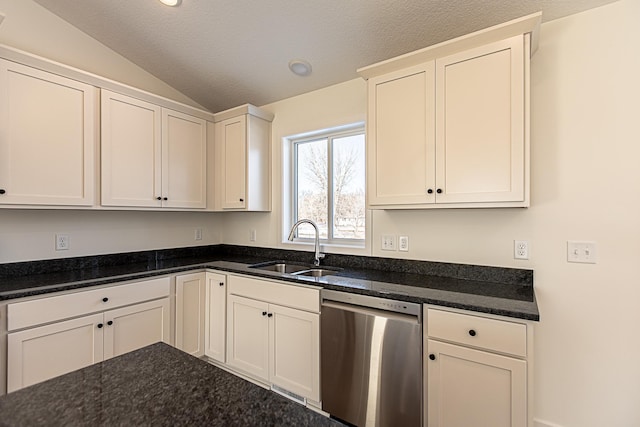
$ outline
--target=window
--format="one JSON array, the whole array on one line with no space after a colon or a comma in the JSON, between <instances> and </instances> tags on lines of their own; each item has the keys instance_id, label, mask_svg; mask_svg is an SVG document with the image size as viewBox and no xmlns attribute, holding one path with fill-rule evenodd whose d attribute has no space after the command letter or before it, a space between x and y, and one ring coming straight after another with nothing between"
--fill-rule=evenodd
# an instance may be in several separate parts
<instances>
[{"instance_id":1,"label":"window","mask_svg":"<svg viewBox=\"0 0 640 427\"><path fill-rule=\"evenodd\" d=\"M292 200L291 225L300 219L310 219L318 225L321 239L328 243L364 245L365 235L365 140L363 124L289 139L293 163L291 180L292 184ZM296 235L296 239L313 239L316 233L310 225L300 225Z\"/></svg>"}]
</instances>

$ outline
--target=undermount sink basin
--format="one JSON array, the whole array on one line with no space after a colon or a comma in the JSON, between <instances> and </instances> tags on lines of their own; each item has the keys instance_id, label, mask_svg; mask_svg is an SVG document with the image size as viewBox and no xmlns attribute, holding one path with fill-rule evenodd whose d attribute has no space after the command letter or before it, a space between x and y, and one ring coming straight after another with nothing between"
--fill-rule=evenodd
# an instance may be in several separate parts
<instances>
[{"instance_id":1,"label":"undermount sink basin","mask_svg":"<svg viewBox=\"0 0 640 427\"><path fill-rule=\"evenodd\" d=\"M272 271L281 273L292 274L301 271L305 270L309 270L310 267L308 265L304 265L289 263L279 261L269 262L257 264L248 267L268 271Z\"/></svg>"},{"instance_id":2,"label":"undermount sink basin","mask_svg":"<svg viewBox=\"0 0 640 427\"><path fill-rule=\"evenodd\" d=\"M316 267L318 268L310 267L309 265L305 265L292 263L288 263L284 261L272 261L253 265L248 267L266 271L271 271L286 274L290 274L298 276L319 277L335 274L338 270Z\"/></svg>"},{"instance_id":3,"label":"undermount sink basin","mask_svg":"<svg viewBox=\"0 0 640 427\"><path fill-rule=\"evenodd\" d=\"M321 268L312 268L314 269L309 269L292 273L293 275L300 276L321 277L334 274L336 273L336 270L325 269Z\"/></svg>"}]
</instances>

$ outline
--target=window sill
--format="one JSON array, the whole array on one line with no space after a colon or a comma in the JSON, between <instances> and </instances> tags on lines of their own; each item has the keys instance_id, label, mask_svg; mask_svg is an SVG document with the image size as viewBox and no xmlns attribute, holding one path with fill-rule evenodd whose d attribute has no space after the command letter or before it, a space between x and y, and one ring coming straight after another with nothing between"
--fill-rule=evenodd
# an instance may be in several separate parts
<instances>
[{"instance_id":1,"label":"window sill","mask_svg":"<svg viewBox=\"0 0 640 427\"><path fill-rule=\"evenodd\" d=\"M323 244L321 241L320 246L321 252L326 253L352 255L365 255L363 256L371 255L371 250L366 241L364 244L351 244L335 243ZM291 242L285 239L281 244L281 248L291 250L310 251L314 251L314 242L298 241Z\"/></svg>"}]
</instances>

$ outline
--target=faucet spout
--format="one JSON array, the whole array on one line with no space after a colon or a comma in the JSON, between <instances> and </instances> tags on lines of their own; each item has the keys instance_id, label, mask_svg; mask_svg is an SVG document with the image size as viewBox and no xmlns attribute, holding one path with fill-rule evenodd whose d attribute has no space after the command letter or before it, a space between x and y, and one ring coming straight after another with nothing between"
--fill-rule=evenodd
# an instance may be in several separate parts
<instances>
[{"instance_id":1,"label":"faucet spout","mask_svg":"<svg viewBox=\"0 0 640 427\"><path fill-rule=\"evenodd\" d=\"M318 227L314 221L307 219L301 219L293 225L288 237L289 242L294 240L295 232L299 225L306 223L312 225L315 231L315 253L314 264L316 267L320 266L320 259L324 258L325 254L320 252L319 235L319 231Z\"/></svg>"}]
</instances>

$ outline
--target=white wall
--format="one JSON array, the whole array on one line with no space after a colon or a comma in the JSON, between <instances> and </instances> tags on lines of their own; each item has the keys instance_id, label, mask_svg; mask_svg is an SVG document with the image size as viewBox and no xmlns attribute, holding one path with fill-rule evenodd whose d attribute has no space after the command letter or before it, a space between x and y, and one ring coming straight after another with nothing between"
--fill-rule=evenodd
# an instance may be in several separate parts
<instances>
[{"instance_id":1,"label":"white wall","mask_svg":"<svg viewBox=\"0 0 640 427\"><path fill-rule=\"evenodd\" d=\"M102 211L48 210L16 210L0 209L0 263L81 256L180 247L207 245L220 243L219 227L216 226L216 213ZM68 234L70 239L70 249L65 251L55 251L55 233ZM203 228L203 240L195 241L195 228Z\"/></svg>"},{"instance_id":2,"label":"white wall","mask_svg":"<svg viewBox=\"0 0 640 427\"><path fill-rule=\"evenodd\" d=\"M0 0L0 15L6 15L0 26L0 43L15 48L123 83L196 107L202 108L199 104L110 49L66 22L31 0Z\"/></svg>"},{"instance_id":3,"label":"white wall","mask_svg":"<svg viewBox=\"0 0 640 427\"><path fill-rule=\"evenodd\" d=\"M525 209L378 211L373 212L373 255L535 269L535 290L542 318L536 329L535 412L538 426L588 427L640 425L640 337L636 331L640 324L640 282L636 268L640 260L640 147L637 126L640 116L640 58L638 53L640 4L637 0L622 1L542 25L539 49L532 61L532 207ZM365 82L356 80L265 106L277 116L273 126L274 148L274 211L270 214L226 215L223 238L226 243L249 244L249 228L258 229L258 246L281 247L280 204L280 141L283 136L359 120L365 115ZM598 263L594 265L566 263L566 240L588 240L598 242ZM380 251L380 235L390 233L410 236L410 253ZM513 239L530 240L530 261L513 260Z\"/></svg>"},{"instance_id":4,"label":"white wall","mask_svg":"<svg viewBox=\"0 0 640 427\"><path fill-rule=\"evenodd\" d=\"M0 263L166 248L215 244L220 242L215 214L199 213L150 212L68 211L53 211L0 209ZM0 11L5 17L0 24L0 43L91 72L197 107L196 103L174 89L46 10L31 0L0 0ZM55 233L69 233L71 244L70 250L55 252ZM194 241L194 228L203 228L203 241Z\"/></svg>"}]
</instances>

